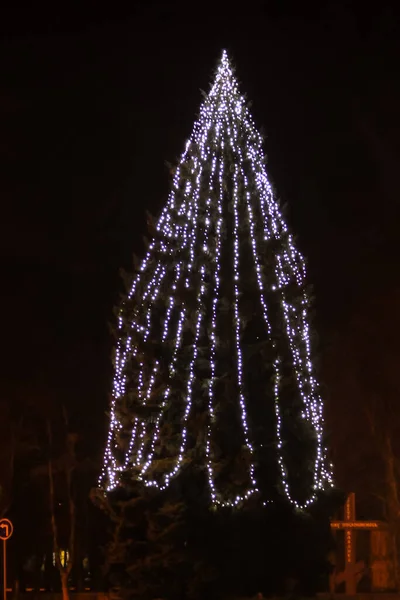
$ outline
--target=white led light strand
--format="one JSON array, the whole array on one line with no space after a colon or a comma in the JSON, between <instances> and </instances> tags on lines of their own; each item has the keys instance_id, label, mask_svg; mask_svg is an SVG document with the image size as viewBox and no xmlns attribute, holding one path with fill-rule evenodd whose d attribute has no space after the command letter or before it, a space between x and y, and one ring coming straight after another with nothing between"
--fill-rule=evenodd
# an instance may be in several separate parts
<instances>
[{"instance_id":1,"label":"white led light strand","mask_svg":"<svg viewBox=\"0 0 400 600\"><path fill-rule=\"evenodd\" d=\"M171 478L177 474L183 461L183 456L186 445L186 438L187 432L186 427L192 404L192 388L194 376L194 367L197 357L198 348L197 348L202 316L203 296L205 287L204 284L204 276L205 268L202 264L201 271L202 275L200 292L198 298L198 310L197 317L196 334L193 346L193 354L189 369L189 376L186 397L186 406L182 421L181 443L174 467L171 471L163 476L164 482L160 484L155 480L144 479L143 475L148 470L151 465L151 461L154 455L155 439L151 442L150 454L140 475L140 479L148 486L158 487L161 490L167 487ZM194 213L193 230L189 252L190 256L186 281L186 287L190 287L190 275L192 274L194 261L194 250L197 238L196 234L198 223L198 219L197 215L200 198L200 192L201 178L203 170L202 164L196 159L194 160L193 175L197 170L196 183L193 191L194 205L193 209L188 211L188 217L191 217ZM206 146L211 122L208 107L204 105L201 115L205 122L203 126L198 128L195 133L196 138L202 160L206 161L210 154L210 148ZM162 410L166 405L167 399L170 394L170 388L168 387L165 393L161 408ZM161 414L156 422L155 433L155 437L159 437L160 422ZM172 372L175 373L175 365L178 346L176 344L172 365ZM207 233L208 227L206 227L202 244L203 248L207 245ZM214 159L210 177L210 183L211 183L215 166L215 161ZM179 342L182 340L181 335L179 335Z\"/></svg>"},{"instance_id":2,"label":"white led light strand","mask_svg":"<svg viewBox=\"0 0 400 600\"><path fill-rule=\"evenodd\" d=\"M261 138L255 129L246 108L246 115L242 121L250 139L254 140L255 146L250 143L246 146L248 158L252 164L252 169L255 176L256 185L259 191L260 205L264 223L264 241L272 238L281 239L286 233L288 249L282 252L288 267L285 275L281 263L281 256L277 257L278 265L277 276L280 283L278 287L283 287L292 281L294 275L298 286L301 287L304 281L305 269L304 261L300 253L295 249L290 235L284 222L277 203L273 199L272 189L265 172ZM314 489L323 489L325 482L332 486L332 479L331 470L325 466L326 456L326 451L322 449L322 436L323 432L322 415L322 400L315 396L315 379L303 380L298 369L304 365L298 348L293 343L292 331L288 325L287 332L291 341L290 345L294 359L294 365L300 393L302 394L303 385L307 382L311 385L313 398L303 397L305 408L305 414L312 424L316 433L317 441L317 447L314 474ZM287 303L283 300L282 304L285 318L287 323L289 317ZM311 371L310 353L306 349L306 357L307 369ZM284 484L285 490L289 498L295 505L299 506L290 495L286 481ZM309 348L309 341L307 333L302 335L306 348ZM303 505L308 505L316 496L314 491L309 500ZM306 310L302 310L304 321L307 325ZM269 230L268 223L270 223L272 231ZM282 464L282 455L278 462ZM280 380L279 373L275 376ZM278 368L278 361L274 366ZM309 417L310 411L313 416Z\"/></svg>"},{"instance_id":3,"label":"white led light strand","mask_svg":"<svg viewBox=\"0 0 400 600\"><path fill-rule=\"evenodd\" d=\"M114 489L119 482L118 474L128 463L131 457L137 429L137 418L135 418L128 449L123 465L118 465L112 449L118 450L117 437L118 432L122 430L122 424L117 417L117 405L124 392L126 377L122 374L129 354L136 355L136 349L132 348L130 337L123 348L119 337L117 344L116 355L116 363L113 387L113 395L110 410L110 422L102 472L99 478L99 486L105 486L107 491ZM175 206L175 197L179 188L180 178L180 166L174 176L173 187L168 202L163 211L157 225L157 230L169 238L173 238L174 232L170 225L170 213ZM139 272L135 278L128 296L128 300L132 299L141 281L142 276L148 269L152 254L156 246L156 240L153 240L141 265ZM157 265L156 272L148 284L146 292L156 284L160 265ZM185 159L191 144L190 139L181 158L181 164ZM119 330L122 334L123 323L122 310L118 322ZM166 251L164 242L159 242L161 250ZM187 234L183 241L187 244ZM174 227L176 233L178 228ZM138 374L140 380L142 375ZM139 365L141 370L143 365Z\"/></svg>"},{"instance_id":4,"label":"white led light strand","mask_svg":"<svg viewBox=\"0 0 400 600\"><path fill-rule=\"evenodd\" d=\"M151 374L148 386L146 395L142 402L143 406L147 404L151 397L152 390L156 377L159 365L158 361L155 361L155 365ZM140 465L142 461L143 455L143 450L145 441L144 438L146 427L146 422L143 418L141 425L141 431L139 441L140 445L137 454L136 464Z\"/></svg>"},{"instance_id":5,"label":"white led light strand","mask_svg":"<svg viewBox=\"0 0 400 600\"><path fill-rule=\"evenodd\" d=\"M177 263L175 271L175 278L171 286L172 292L169 298L168 306L165 319L162 340L164 343L167 338L172 309L174 305L175 299L174 293L181 278L181 262ZM145 443L146 421L142 419L141 428L141 433L139 441L140 445L137 453L136 464L139 465L143 463L143 455ZM143 405L146 405L151 395L159 365L156 360L149 381L147 393L143 400ZM187 225L178 230L178 226L175 230L176 236L183 234L184 246L187 245ZM147 328L145 336L147 340L151 326L151 310L147 310ZM137 427L137 419L136 417L131 440L135 439ZM157 434L157 428L149 447L154 449L155 441ZM165 402L162 402L159 416L156 421L158 424L162 410L165 406ZM159 284L157 294L153 293L151 300L155 301L160 288ZM146 470L150 465L147 459L145 463ZM131 443L129 457L132 453L133 442ZM161 276L165 276L165 268ZM141 363L141 368L144 368ZM184 206L185 202L181 204Z\"/></svg>"},{"instance_id":6,"label":"white led light strand","mask_svg":"<svg viewBox=\"0 0 400 600\"><path fill-rule=\"evenodd\" d=\"M239 229L238 203L239 201L238 195L239 173L239 166L235 164L233 188L234 226L233 230L234 242L234 263L233 267L234 279L234 288L235 302L234 306L235 326L236 343L237 365L237 376L239 392L239 403L241 411L241 417L245 443L250 455L249 474L251 486L243 498L239 496L235 502L235 505L253 493L257 491L257 485L255 477L254 455L254 450L249 438L249 431L248 420L246 412L246 403L244 395L242 364L242 354L240 341L241 331L241 322L239 312ZM228 133L232 150L235 155L237 155L234 141L234 136L228 126Z\"/></svg>"},{"instance_id":7,"label":"white led light strand","mask_svg":"<svg viewBox=\"0 0 400 600\"><path fill-rule=\"evenodd\" d=\"M251 196L247 177L243 174L243 178L246 191L246 200L249 223L250 235L254 262L263 316L272 347L276 350L276 346L275 342L271 337L272 330L268 315L268 311L264 293L264 287L262 279L262 274L257 246L254 222L253 210L251 204ZM280 359L275 359L273 365L275 373L274 393L275 401L275 412L277 420L277 439L278 463L280 468L282 480L282 486L288 499L298 508L303 508L311 502L308 499L305 504L301 505L293 498L290 492L287 474L287 470L285 466L282 452L281 421L279 402L280 364ZM238 151L240 158L239 164L243 165L243 157L239 144ZM269 232L264 222L264 232L267 232L267 239L271 238ZM315 499L313 494L312 499Z\"/></svg>"},{"instance_id":8,"label":"white led light strand","mask_svg":"<svg viewBox=\"0 0 400 600\"><path fill-rule=\"evenodd\" d=\"M214 292L212 302L211 342L210 357L211 376L209 384L208 395L208 416L206 446L206 456L208 476L208 480L211 496L212 503L220 503L219 496L216 490L214 480L214 473L211 452L211 425L215 423L214 398L216 351L217 342L216 335L216 330L217 308L219 297L220 271L221 235L222 222L223 176L223 160L218 160L218 175L217 214L215 253L215 259L216 265L214 271ZM220 133L221 125L219 121L216 127L217 131L217 138ZM224 143L221 139L221 154L223 157L224 151Z\"/></svg>"},{"instance_id":9,"label":"white led light strand","mask_svg":"<svg viewBox=\"0 0 400 600\"><path fill-rule=\"evenodd\" d=\"M158 440L160 432L160 422L170 394L170 387L168 387L165 393L161 404L159 413L155 422L154 433L150 443L150 450L147 459L143 466L139 476L139 479L143 481L146 486L157 486L157 482L154 480L149 480L144 478L145 474L150 467L155 453L155 446ZM178 323L176 337L176 343L173 357L171 365L171 375L174 372L177 358L177 352L181 344L182 339L183 325L186 315L186 311L184 307L182 307Z\"/></svg>"},{"instance_id":10,"label":"white led light strand","mask_svg":"<svg viewBox=\"0 0 400 600\"><path fill-rule=\"evenodd\" d=\"M143 295L140 307L143 312L145 303L150 295L153 304L159 294L161 284L166 274L166 268L158 264L152 279L148 283ZM139 418L135 416L129 445L125 457L124 467L127 467L132 458L137 431L139 423ZM144 327L139 325L134 321L131 322L131 327L143 334L143 340L146 341L149 335L151 326L151 314L152 304L150 304L146 312L146 326ZM143 400L142 396L143 386L143 373L144 365L142 361L139 362L138 387L138 400L145 404L146 398ZM132 352L133 357L137 355L137 349L133 347ZM157 364L155 364L150 380L157 369ZM142 420L142 431L145 423ZM137 308L136 316L139 312ZM126 355L129 352L127 348Z\"/></svg>"},{"instance_id":11,"label":"white led light strand","mask_svg":"<svg viewBox=\"0 0 400 600\"><path fill-rule=\"evenodd\" d=\"M135 437L137 422L136 418L127 453L123 465L118 465L112 450L113 444L115 450L118 450L117 435L123 428L122 424L117 417L117 401L125 395L126 376L124 373L124 368L130 353L134 356L136 355L136 348L132 348L132 340L129 335L124 347L121 343L121 333L117 343L115 362L115 372L113 386L113 396L111 404L109 433L106 447L104 465L99 480L99 485L102 485L108 479L107 489L108 491L115 488L119 481L118 474L128 463ZM128 297L133 296L139 284L143 270L143 265L142 263L141 271L135 279ZM154 283L161 266L157 265L154 275L147 287L146 293ZM118 321L118 329L122 334L123 324L122 310L121 310ZM137 331L144 330L137 322L131 321L131 327ZM151 250L156 246L153 241L145 260L146 267L151 255Z\"/></svg>"},{"instance_id":12,"label":"white led light strand","mask_svg":"<svg viewBox=\"0 0 400 600\"><path fill-rule=\"evenodd\" d=\"M159 428L162 415L167 403L170 392L169 386L164 393L164 397L161 403L159 412L155 422L154 430L152 439L150 443L150 449L148 457L144 461L139 478L142 479L144 474L150 466L154 455L155 445L159 435ZM178 323L175 346L170 369L174 369L177 357L177 352L181 343L182 327L185 314L185 309L182 305L181 314ZM175 301L174 297L172 293L169 299L166 318L163 332L162 341L165 342L168 334L172 309ZM172 287L173 292L177 291L177 286L182 278L182 274L181 263L178 263L176 271L176 277ZM140 463L143 459L143 450L145 441L143 432L142 445L140 455ZM187 240L187 236L185 236L185 240Z\"/></svg>"},{"instance_id":13,"label":"white led light strand","mask_svg":"<svg viewBox=\"0 0 400 600\"><path fill-rule=\"evenodd\" d=\"M181 444L174 468L168 473L163 476L164 483L158 486L161 491L168 486L170 481L178 472L182 463L187 439L187 424L192 406L192 394L194 378L194 365L196 361L198 352L198 344L203 314L202 310L203 297L205 289L204 278L205 269L203 265L201 268L201 284L200 293L198 297L198 303L196 329L193 351L193 355L189 369L189 374L186 398L186 406L182 421Z\"/></svg>"}]
</instances>

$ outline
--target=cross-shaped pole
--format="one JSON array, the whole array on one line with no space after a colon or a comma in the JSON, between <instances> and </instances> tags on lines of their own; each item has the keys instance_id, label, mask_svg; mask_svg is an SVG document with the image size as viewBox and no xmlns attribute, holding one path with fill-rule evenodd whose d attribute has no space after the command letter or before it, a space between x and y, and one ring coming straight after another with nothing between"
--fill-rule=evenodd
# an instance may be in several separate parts
<instances>
[{"instance_id":1,"label":"cross-shaped pole","mask_svg":"<svg viewBox=\"0 0 400 600\"><path fill-rule=\"evenodd\" d=\"M356 594L357 583L361 577L364 566L362 561L356 562L356 545L355 530L376 530L382 528L383 524L378 521L356 521L355 498L355 493L350 493L346 501L344 509L344 521L331 521L331 527L334 531L339 529L344 530L345 536L345 568L343 573L336 577L336 583L345 582L345 591L347 595L352 595Z\"/></svg>"}]
</instances>

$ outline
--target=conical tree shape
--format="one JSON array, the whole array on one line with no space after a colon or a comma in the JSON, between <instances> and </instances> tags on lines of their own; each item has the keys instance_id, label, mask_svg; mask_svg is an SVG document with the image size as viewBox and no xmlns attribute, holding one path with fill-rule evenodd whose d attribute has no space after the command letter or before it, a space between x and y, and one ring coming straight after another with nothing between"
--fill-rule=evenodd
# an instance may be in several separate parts
<instances>
[{"instance_id":1,"label":"conical tree shape","mask_svg":"<svg viewBox=\"0 0 400 600\"><path fill-rule=\"evenodd\" d=\"M296 507L306 507L326 485L331 485L331 470L327 467L323 442L323 409L312 365L304 262L285 223L267 177L261 137L256 130L224 50L211 90L200 109L200 114L175 173L171 194L158 222L155 235L120 312L110 426L101 484L109 490L115 488L126 470L145 485L166 489L172 478L191 465L206 471L211 501L220 505L236 505L255 494L265 505L283 493Z\"/></svg>"}]
</instances>

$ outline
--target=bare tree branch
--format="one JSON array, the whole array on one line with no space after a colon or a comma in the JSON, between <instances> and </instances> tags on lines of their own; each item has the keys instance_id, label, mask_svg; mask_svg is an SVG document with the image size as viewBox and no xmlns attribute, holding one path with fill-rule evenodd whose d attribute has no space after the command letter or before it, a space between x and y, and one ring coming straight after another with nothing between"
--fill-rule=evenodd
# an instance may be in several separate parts
<instances>
[{"instance_id":1,"label":"bare tree branch","mask_svg":"<svg viewBox=\"0 0 400 600\"><path fill-rule=\"evenodd\" d=\"M66 466L67 491L68 495L70 524L69 531L69 550L66 568L68 575L71 571L74 563L75 553L76 516L76 507L73 486L73 475L75 468L75 448L76 438L72 439L69 432L69 424L67 412L65 406L63 406L63 413L68 455L68 462Z\"/></svg>"},{"instance_id":2,"label":"bare tree branch","mask_svg":"<svg viewBox=\"0 0 400 600\"><path fill-rule=\"evenodd\" d=\"M51 518L51 522L53 538L53 545L56 565L60 572L63 570L60 557L60 551L58 543L58 532L56 519L55 514L55 502L54 479L53 469L52 450L52 428L50 420L48 418L47 423L47 432L49 444L48 469L49 485L50 514Z\"/></svg>"}]
</instances>

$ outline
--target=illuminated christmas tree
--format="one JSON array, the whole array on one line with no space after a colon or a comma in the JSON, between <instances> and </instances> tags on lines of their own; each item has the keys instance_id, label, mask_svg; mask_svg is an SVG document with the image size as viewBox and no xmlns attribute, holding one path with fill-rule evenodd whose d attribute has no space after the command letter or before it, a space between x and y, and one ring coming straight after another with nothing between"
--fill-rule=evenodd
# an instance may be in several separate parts
<instances>
[{"instance_id":1,"label":"illuminated christmas tree","mask_svg":"<svg viewBox=\"0 0 400 600\"><path fill-rule=\"evenodd\" d=\"M307 507L332 481L324 447L323 408L312 364L308 316L309 302L304 261L283 218L266 173L261 137L255 128L244 99L240 94L229 59L224 51L211 90L201 106L199 118L176 169L169 199L154 229L152 242L119 312L115 370L108 440L100 483L109 492L127 478L162 491L190 467L203 473L212 505L239 506L250 498L265 505L285 496L295 507Z\"/></svg>"}]
</instances>

